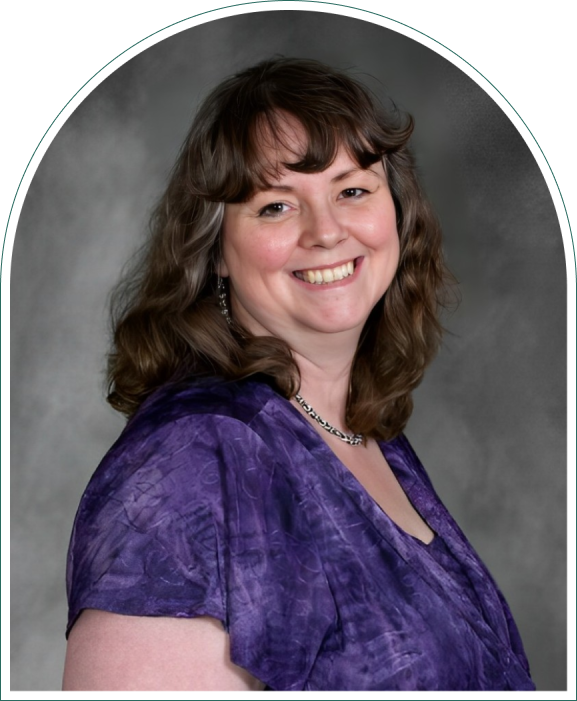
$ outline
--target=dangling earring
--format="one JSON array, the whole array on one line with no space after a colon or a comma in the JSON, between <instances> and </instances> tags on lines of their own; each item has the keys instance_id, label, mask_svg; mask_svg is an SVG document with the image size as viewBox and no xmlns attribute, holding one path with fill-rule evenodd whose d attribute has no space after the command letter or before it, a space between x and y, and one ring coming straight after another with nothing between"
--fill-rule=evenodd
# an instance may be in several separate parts
<instances>
[{"instance_id":1,"label":"dangling earring","mask_svg":"<svg viewBox=\"0 0 577 701\"><path fill-rule=\"evenodd\" d=\"M229 326L232 326L232 321L227 301L227 293L225 284L223 279L218 275L217 292L221 313L225 318Z\"/></svg>"}]
</instances>

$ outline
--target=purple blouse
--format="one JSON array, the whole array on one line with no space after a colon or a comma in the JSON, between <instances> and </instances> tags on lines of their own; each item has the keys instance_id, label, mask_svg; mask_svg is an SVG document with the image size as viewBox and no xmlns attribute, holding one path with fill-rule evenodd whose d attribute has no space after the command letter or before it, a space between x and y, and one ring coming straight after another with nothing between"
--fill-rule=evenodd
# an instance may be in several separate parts
<instances>
[{"instance_id":1,"label":"purple blouse","mask_svg":"<svg viewBox=\"0 0 577 701\"><path fill-rule=\"evenodd\" d=\"M520 638L509 609L492 578L434 491L423 468L404 435L380 444L382 451L412 504L437 535L429 546L412 537L391 521L299 412L266 383L253 380L233 384L214 380L171 384L160 389L143 404L95 472L80 503L70 545L67 578L70 628L83 609L92 608L131 615L192 617L206 615L219 619L230 635L232 660L275 690L534 690Z\"/></svg>"}]
</instances>

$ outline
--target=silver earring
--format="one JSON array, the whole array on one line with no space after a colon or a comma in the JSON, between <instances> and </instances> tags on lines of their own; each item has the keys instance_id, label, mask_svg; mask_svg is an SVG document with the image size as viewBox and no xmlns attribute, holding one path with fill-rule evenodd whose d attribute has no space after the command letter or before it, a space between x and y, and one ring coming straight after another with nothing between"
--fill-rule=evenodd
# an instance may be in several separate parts
<instances>
[{"instance_id":1,"label":"silver earring","mask_svg":"<svg viewBox=\"0 0 577 701\"><path fill-rule=\"evenodd\" d=\"M232 320L231 318L227 300L227 293L225 284L223 279L218 275L217 292L221 313L225 318L229 326L232 326Z\"/></svg>"}]
</instances>

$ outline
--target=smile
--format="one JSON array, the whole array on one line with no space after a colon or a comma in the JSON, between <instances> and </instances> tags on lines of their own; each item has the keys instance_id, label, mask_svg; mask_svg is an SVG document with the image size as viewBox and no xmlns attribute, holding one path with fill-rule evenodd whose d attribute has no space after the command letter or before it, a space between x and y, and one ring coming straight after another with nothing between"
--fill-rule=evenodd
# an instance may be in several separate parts
<instances>
[{"instance_id":1,"label":"smile","mask_svg":"<svg viewBox=\"0 0 577 701\"><path fill-rule=\"evenodd\" d=\"M340 281L354 274L356 264L355 260L351 260L347 262L331 268L311 269L295 271L294 274L298 279L312 284L325 285Z\"/></svg>"}]
</instances>

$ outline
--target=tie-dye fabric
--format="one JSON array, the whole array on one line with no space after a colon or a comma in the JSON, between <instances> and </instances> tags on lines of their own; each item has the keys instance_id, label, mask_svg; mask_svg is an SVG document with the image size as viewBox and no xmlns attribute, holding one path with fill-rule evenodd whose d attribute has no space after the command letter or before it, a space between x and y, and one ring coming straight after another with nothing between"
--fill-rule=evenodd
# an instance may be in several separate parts
<instances>
[{"instance_id":1,"label":"tie-dye fabric","mask_svg":"<svg viewBox=\"0 0 577 701\"><path fill-rule=\"evenodd\" d=\"M435 493L425 472L404 435L380 446L412 504L437 535L429 546L410 536L391 521L294 406L262 381L227 382L211 381L174 383L159 390L140 408L94 474L80 504L72 536L68 565L69 629L85 607L132 615L195 617L206 614L220 620L230 635L232 660L275 690L533 690L520 638L508 608L492 578Z\"/></svg>"}]
</instances>

